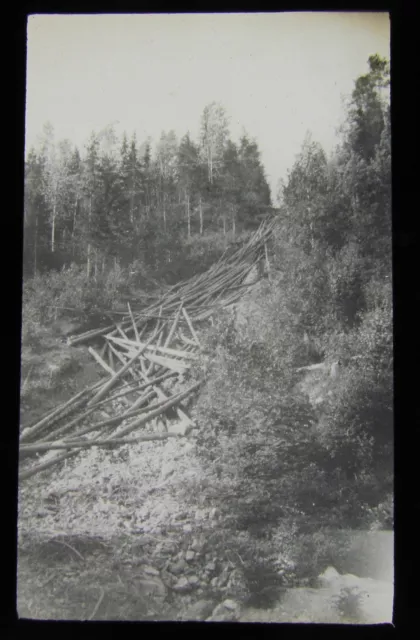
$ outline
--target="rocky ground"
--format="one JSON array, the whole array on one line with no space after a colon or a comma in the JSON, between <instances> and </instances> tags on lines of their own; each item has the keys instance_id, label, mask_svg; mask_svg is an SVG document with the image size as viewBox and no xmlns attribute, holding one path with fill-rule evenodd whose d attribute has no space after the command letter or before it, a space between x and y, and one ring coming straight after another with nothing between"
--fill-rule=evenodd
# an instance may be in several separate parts
<instances>
[{"instance_id":1,"label":"rocky ground","mask_svg":"<svg viewBox=\"0 0 420 640\"><path fill-rule=\"evenodd\" d=\"M216 549L211 540L221 526L218 511L202 501L200 490L202 471L196 453L196 430L192 430L185 438L125 445L114 451L88 449L69 460L22 483L19 489L19 544L17 608L20 617L42 619L146 620L188 620L266 622L381 622L389 618L392 599L392 576L364 576L351 576L351 567L329 568L314 586L281 590L270 609L253 608L247 604L248 593L240 559ZM43 334L35 348L25 345L22 354L22 423L29 424L60 401L64 401L86 385L94 383L100 374L85 347L69 348L64 343L65 330Z\"/></svg>"}]
</instances>

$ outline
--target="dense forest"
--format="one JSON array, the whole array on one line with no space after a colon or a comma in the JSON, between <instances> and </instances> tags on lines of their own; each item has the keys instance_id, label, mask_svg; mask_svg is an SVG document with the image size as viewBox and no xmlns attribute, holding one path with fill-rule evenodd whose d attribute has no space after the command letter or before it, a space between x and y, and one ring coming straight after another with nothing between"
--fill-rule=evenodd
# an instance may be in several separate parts
<instances>
[{"instance_id":1,"label":"dense forest","mask_svg":"<svg viewBox=\"0 0 420 640\"><path fill-rule=\"evenodd\" d=\"M226 518L225 528L219 532L222 545L233 545L256 572L257 557L265 572L272 570L277 548L289 545L298 559L297 571L310 576L326 549L312 537L326 527L393 527L393 365L391 251L391 154L388 62L375 55L370 58L368 73L356 79L337 151L328 159L320 145L308 138L280 190L277 233L273 246L272 282L266 282L242 329L235 331L229 318L220 319L209 338L213 359L207 370L208 385L199 402L198 410L203 428L201 453L209 471L205 492L217 502ZM327 361L338 368L319 407L313 406L299 389L299 367Z\"/></svg>"},{"instance_id":2,"label":"dense forest","mask_svg":"<svg viewBox=\"0 0 420 640\"><path fill-rule=\"evenodd\" d=\"M329 156L309 134L277 195L278 207L274 210L257 143L244 133L238 144L230 139L226 112L214 102L202 111L200 140L193 141L188 133L179 142L172 131L164 132L153 149L150 140L139 144L134 135L117 140L112 128L91 136L83 152L66 141L55 143L52 126L46 126L39 147L30 151L26 161L25 189L24 288L24 341L34 338L37 326L53 321L53 305L83 310L115 308L134 281L145 290L152 279L159 287L209 267L231 241L238 242L266 216L275 216L278 222L270 250L270 276L260 289L257 315L251 309L247 322L240 330L229 313L220 313L206 339L205 387L196 409L200 426L199 449L207 475L186 488L186 495L203 494L223 511L223 525L214 533L222 546L231 545L255 573L258 562L268 571L273 565L279 535L296 550L300 534L327 526L392 527L393 452L393 366L391 252L391 145L388 61L374 55L369 58L367 72L355 80L335 152ZM323 362L337 363L340 372L318 411L298 389L300 367ZM305 572L315 562L305 546Z\"/></svg>"},{"instance_id":3,"label":"dense forest","mask_svg":"<svg viewBox=\"0 0 420 640\"><path fill-rule=\"evenodd\" d=\"M25 275L30 276L73 263L85 266L87 278L96 277L117 263L124 267L136 260L146 268L155 270L172 268L177 256L177 248L195 235L206 235L219 231L234 236L270 204L270 192L264 173L257 144L244 133L237 145L229 138L227 114L220 105L213 103L205 107L201 119L201 135L198 141L193 141L188 133L179 141L173 131L163 132L153 150L151 139L139 144L134 133L129 139L126 133L118 140L112 125L99 133L92 133L82 153L67 140L55 142L53 126L46 124L37 149L30 149L26 162L25 183Z\"/></svg>"}]
</instances>

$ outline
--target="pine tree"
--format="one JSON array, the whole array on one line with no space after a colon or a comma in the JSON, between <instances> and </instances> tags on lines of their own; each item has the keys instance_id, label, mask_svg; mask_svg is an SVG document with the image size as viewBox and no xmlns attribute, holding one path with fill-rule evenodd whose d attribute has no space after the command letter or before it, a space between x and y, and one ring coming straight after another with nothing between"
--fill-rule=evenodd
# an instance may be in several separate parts
<instances>
[{"instance_id":1,"label":"pine tree","mask_svg":"<svg viewBox=\"0 0 420 640\"><path fill-rule=\"evenodd\" d=\"M188 132L181 140L178 151L176 173L177 185L179 194L185 205L187 225L187 235L191 236L191 215L197 199L200 206L198 175L200 163L199 151L196 145L192 142ZM202 215L200 218L200 229L202 233Z\"/></svg>"},{"instance_id":2,"label":"pine tree","mask_svg":"<svg viewBox=\"0 0 420 640\"><path fill-rule=\"evenodd\" d=\"M251 220L262 208L271 205L270 190L264 172L260 157L258 146L255 140L250 140L245 132L241 138L238 152L238 156L241 169L240 173L241 177L241 201L244 220Z\"/></svg>"},{"instance_id":3,"label":"pine tree","mask_svg":"<svg viewBox=\"0 0 420 640\"><path fill-rule=\"evenodd\" d=\"M45 201L43 190L43 163L41 158L37 154L33 147L29 152L25 165L24 202L24 265L25 273L29 273L29 268L35 276L39 267L39 250L42 245L43 232L47 231L48 222L45 218L47 207Z\"/></svg>"},{"instance_id":4,"label":"pine tree","mask_svg":"<svg viewBox=\"0 0 420 640\"><path fill-rule=\"evenodd\" d=\"M222 196L222 214L223 228L226 233L228 219L231 226L233 237L235 236L238 212L240 208L241 200L241 165L239 159L238 147L233 142L229 140L226 145L223 156L222 175L221 174L220 184Z\"/></svg>"},{"instance_id":5,"label":"pine tree","mask_svg":"<svg viewBox=\"0 0 420 640\"><path fill-rule=\"evenodd\" d=\"M96 205L96 199L98 195L99 152L100 141L96 133L92 131L86 150L87 154L84 162L83 181L82 189L84 197L84 205L85 213L83 223L84 236L86 244L86 266L88 279L91 275L92 261L92 246L95 236L95 231L93 221L94 210Z\"/></svg>"},{"instance_id":6,"label":"pine tree","mask_svg":"<svg viewBox=\"0 0 420 640\"><path fill-rule=\"evenodd\" d=\"M352 150L366 161L370 161L374 157L375 149L380 141L381 135L385 126L384 107L389 100L388 90L390 82L390 73L389 62L377 55L368 57L369 72L356 80L351 100L348 118L349 126L348 144Z\"/></svg>"}]
</instances>

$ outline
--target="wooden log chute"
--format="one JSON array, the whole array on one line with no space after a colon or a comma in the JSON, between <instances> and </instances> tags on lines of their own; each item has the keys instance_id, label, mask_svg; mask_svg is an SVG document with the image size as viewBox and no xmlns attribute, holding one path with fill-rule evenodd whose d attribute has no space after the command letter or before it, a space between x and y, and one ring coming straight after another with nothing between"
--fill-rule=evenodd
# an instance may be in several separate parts
<instances>
[{"instance_id":1,"label":"wooden log chute","mask_svg":"<svg viewBox=\"0 0 420 640\"><path fill-rule=\"evenodd\" d=\"M113 447L136 442L159 440L180 435L174 432L133 434L159 417L169 420L168 410L172 409L171 420L175 416L185 426L191 429L194 425L183 405L200 387L202 381L196 381L185 388L185 375L193 363L203 357L198 328L199 323L209 319L214 313L237 302L251 284L244 283L249 272L262 260L267 261L267 245L276 222L272 220L262 224L243 246L230 256L226 253L207 271L165 289L163 296L153 295L146 297L148 306L135 310L135 303L127 303L128 311L115 324L92 330L68 339L69 346L90 343L87 349L103 374L101 381L80 392L33 424L23 429L20 438L20 480L25 480L91 447ZM54 450L59 450L55 456L42 457Z\"/></svg>"}]
</instances>

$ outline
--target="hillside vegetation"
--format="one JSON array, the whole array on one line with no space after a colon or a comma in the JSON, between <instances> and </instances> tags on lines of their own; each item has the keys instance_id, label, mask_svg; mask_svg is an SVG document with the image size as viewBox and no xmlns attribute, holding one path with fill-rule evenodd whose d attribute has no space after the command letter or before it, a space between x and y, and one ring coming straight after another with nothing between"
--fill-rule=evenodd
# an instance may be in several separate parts
<instances>
[{"instance_id":1,"label":"hillside vegetation","mask_svg":"<svg viewBox=\"0 0 420 640\"><path fill-rule=\"evenodd\" d=\"M25 271L23 307L23 341L29 347L48 326L71 309L78 314L105 314L123 308L126 300L165 286L209 267L234 239L237 243L253 230L262 214L276 215L278 224L269 248L269 274L234 312L222 311L202 337L207 359L192 372L197 379L205 374L206 382L195 409L198 426L197 454L203 471L183 486L183 500L193 502L197 497L222 514L211 544L222 554L228 549L238 554L251 593L260 594L287 581L301 581L314 575L320 560L329 554L321 532L329 528L392 528L393 452L393 385L391 249L391 154L388 62L372 55L367 73L356 80L338 147L329 159L320 145L307 136L300 153L278 193L279 207L273 211L256 144L244 136L238 146L228 139L226 116L215 104L203 112L201 141L196 144L187 136L178 144L172 134L163 134L153 159L148 143L140 154L135 140L123 139L119 156L113 152L112 140L93 136L84 157L64 144L55 146L47 136L43 148L30 154L27 164L25 211ZM324 362L328 368L316 400L307 395L303 367ZM279 548L289 564L279 564Z\"/></svg>"},{"instance_id":2,"label":"hillside vegetation","mask_svg":"<svg viewBox=\"0 0 420 640\"><path fill-rule=\"evenodd\" d=\"M208 471L208 488L204 490L225 515L219 534L224 545L235 546L250 571L256 572L256 558L260 558L261 567L274 569L281 531L284 538L281 548L290 548L297 561L297 577L310 576L319 555L328 552L321 543L308 545L308 538L325 527L392 527L393 444L393 415L391 247L391 184L390 113L386 93L389 82L388 63L373 55L369 61L369 72L355 82L341 144L329 160L320 146L308 137L281 190L277 232L273 245L272 282L264 284L247 310L247 322L238 325L234 318L221 319L208 338L213 359L207 373L208 383L199 403L201 453ZM333 376L329 375L319 401L311 403L299 384L302 374L297 368L323 361L331 364Z\"/></svg>"}]
</instances>

